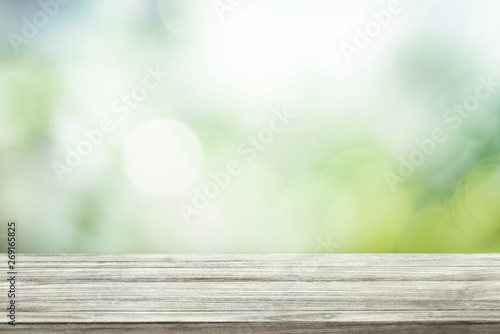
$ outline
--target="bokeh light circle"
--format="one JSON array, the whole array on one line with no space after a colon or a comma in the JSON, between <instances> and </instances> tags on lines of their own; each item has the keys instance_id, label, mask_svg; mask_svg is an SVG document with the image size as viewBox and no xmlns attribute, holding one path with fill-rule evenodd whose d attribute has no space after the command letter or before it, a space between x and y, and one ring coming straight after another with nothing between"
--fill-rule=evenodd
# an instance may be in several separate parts
<instances>
[{"instance_id":1,"label":"bokeh light circle","mask_svg":"<svg viewBox=\"0 0 500 334\"><path fill-rule=\"evenodd\" d=\"M185 125L176 121L165 119L155 119L139 126L128 138L124 148L124 157L123 161L125 170L129 178L135 186L144 191L152 193L172 193L177 192L192 184L199 174L203 165L203 150L197 136Z\"/></svg>"},{"instance_id":2,"label":"bokeh light circle","mask_svg":"<svg viewBox=\"0 0 500 334\"><path fill-rule=\"evenodd\" d=\"M486 159L467 174L458 185L455 191L454 202L455 215L463 228L470 233L474 233L487 238L493 233L500 231L500 207L498 204L500 200L500 166L495 159Z\"/></svg>"},{"instance_id":3,"label":"bokeh light circle","mask_svg":"<svg viewBox=\"0 0 500 334\"><path fill-rule=\"evenodd\" d=\"M189 39L196 39L202 37L217 23L219 19L213 5L212 1L203 0L199 1L189 0L158 0L158 13L166 29L171 33L179 37Z\"/></svg>"}]
</instances>

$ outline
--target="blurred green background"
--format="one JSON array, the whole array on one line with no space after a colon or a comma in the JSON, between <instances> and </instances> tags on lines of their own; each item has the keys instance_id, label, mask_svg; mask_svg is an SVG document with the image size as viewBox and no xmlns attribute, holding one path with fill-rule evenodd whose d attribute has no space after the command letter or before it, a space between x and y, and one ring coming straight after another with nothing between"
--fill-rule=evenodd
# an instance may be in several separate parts
<instances>
[{"instance_id":1,"label":"blurred green background","mask_svg":"<svg viewBox=\"0 0 500 334\"><path fill-rule=\"evenodd\" d=\"M500 252L500 101L497 87L489 92L481 82L500 79L500 26L498 1L401 1L401 12L347 62L340 45L354 42L356 31L375 19L371 13L387 10L389 1L263 0L224 1L182 0L148 0L27 1L0 1L0 222L18 221L18 252L491 252ZM103 120L110 120L114 129L100 138L76 167L67 166L68 150L88 149L84 132L99 129ZM474 97L480 85L489 94L470 113L449 111ZM415 142L426 143L437 128L444 132L445 142L430 144L428 155ZM405 178L398 174L402 159L409 161L413 155L421 160ZM269 128L279 112L294 115L277 131ZM229 176L228 185L209 188L213 174ZM151 71L168 73L150 91L136 87L155 83ZM237 175L224 174L231 160L239 165ZM59 176L53 163L65 164L70 171ZM123 98L133 95L141 97L128 104ZM392 184L388 175L402 177Z\"/></svg>"}]
</instances>

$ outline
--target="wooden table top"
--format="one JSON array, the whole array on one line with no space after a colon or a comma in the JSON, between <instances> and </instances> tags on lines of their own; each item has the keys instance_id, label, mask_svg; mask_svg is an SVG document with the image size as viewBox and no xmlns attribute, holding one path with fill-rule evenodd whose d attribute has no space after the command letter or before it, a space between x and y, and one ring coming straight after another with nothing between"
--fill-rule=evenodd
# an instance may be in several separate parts
<instances>
[{"instance_id":1,"label":"wooden table top","mask_svg":"<svg viewBox=\"0 0 500 334\"><path fill-rule=\"evenodd\" d=\"M500 254L17 254L16 299L16 327L8 326L5 314L0 332L41 333L283 333L500 333ZM7 307L8 281L2 280L0 290Z\"/></svg>"}]
</instances>

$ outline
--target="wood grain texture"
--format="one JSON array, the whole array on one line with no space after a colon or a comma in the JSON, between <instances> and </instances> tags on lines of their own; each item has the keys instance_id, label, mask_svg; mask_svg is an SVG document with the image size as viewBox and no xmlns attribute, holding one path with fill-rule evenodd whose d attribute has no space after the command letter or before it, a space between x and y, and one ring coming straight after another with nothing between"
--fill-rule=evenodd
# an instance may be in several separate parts
<instances>
[{"instance_id":1,"label":"wood grain texture","mask_svg":"<svg viewBox=\"0 0 500 334\"><path fill-rule=\"evenodd\" d=\"M19 254L17 260L17 325L15 329L3 323L0 332L47 333L311 333L500 333L500 254ZM7 282L2 280L0 290L7 292ZM3 304L7 305L6 293L1 293Z\"/></svg>"}]
</instances>

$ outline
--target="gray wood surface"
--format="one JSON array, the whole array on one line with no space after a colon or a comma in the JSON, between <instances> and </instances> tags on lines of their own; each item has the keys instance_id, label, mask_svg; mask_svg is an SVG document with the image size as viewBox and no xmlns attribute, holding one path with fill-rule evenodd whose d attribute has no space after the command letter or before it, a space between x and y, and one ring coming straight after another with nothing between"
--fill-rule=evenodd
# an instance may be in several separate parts
<instances>
[{"instance_id":1,"label":"gray wood surface","mask_svg":"<svg viewBox=\"0 0 500 334\"><path fill-rule=\"evenodd\" d=\"M500 254L19 254L17 258L17 327L8 326L5 314L0 332L41 333L310 333L500 333ZM7 306L7 282L3 279L0 286L3 305Z\"/></svg>"}]
</instances>

